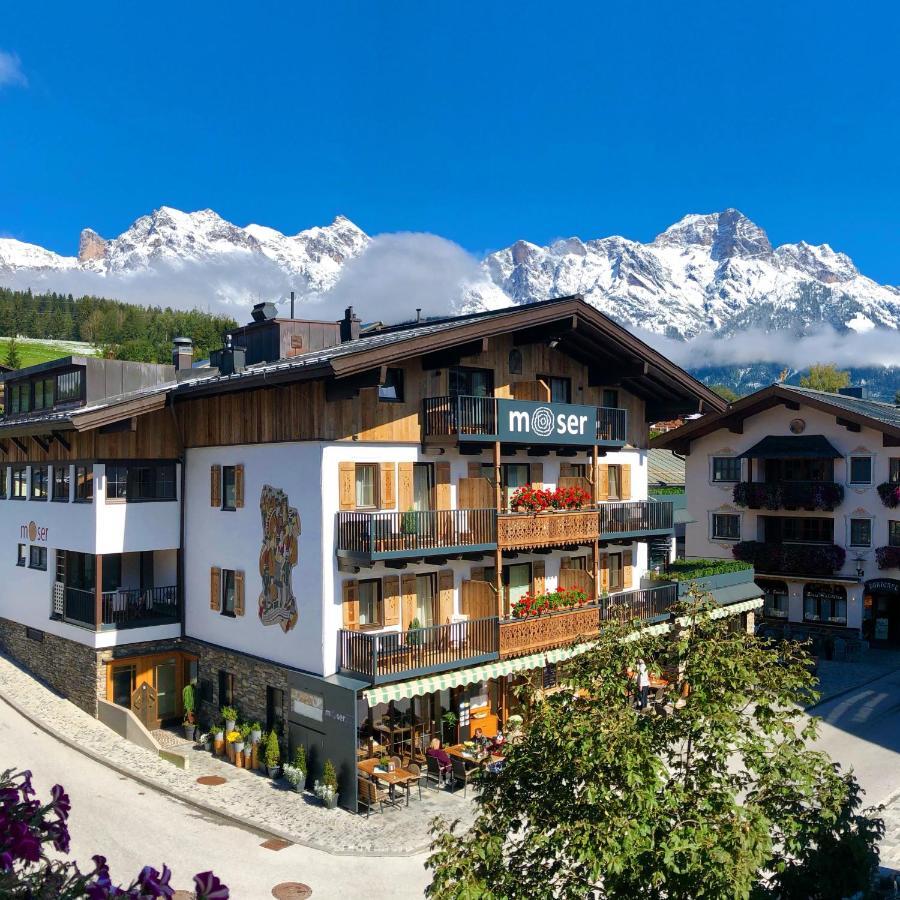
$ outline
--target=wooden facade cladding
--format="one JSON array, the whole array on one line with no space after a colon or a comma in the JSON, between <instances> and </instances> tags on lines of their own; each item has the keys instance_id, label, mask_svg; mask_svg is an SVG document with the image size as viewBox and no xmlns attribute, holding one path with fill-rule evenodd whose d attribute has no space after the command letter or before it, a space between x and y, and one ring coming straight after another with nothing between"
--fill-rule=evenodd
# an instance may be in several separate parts
<instances>
[{"instance_id":1,"label":"wooden facade cladding","mask_svg":"<svg viewBox=\"0 0 900 900\"><path fill-rule=\"evenodd\" d=\"M357 397L326 401L325 381L307 381L179 400L175 408L185 445L191 447L311 440L335 441L350 440L414 444L422 443L422 400L450 393L447 367L423 370L421 356L393 366L403 371L403 402L379 402L377 387L361 388ZM602 406L604 386L589 386L589 368L566 354L542 344L530 344L518 348L522 357L522 374L509 373L509 354L515 348L511 334L490 338L488 351L463 358L461 365L493 370L496 397L512 398L522 383L536 383L539 375L571 378L572 403ZM630 445L647 446L648 435L643 400L618 387L618 405L628 411Z\"/></svg>"},{"instance_id":2,"label":"wooden facade cladding","mask_svg":"<svg viewBox=\"0 0 900 900\"><path fill-rule=\"evenodd\" d=\"M599 538L599 517L596 509L578 511L529 514L499 515L497 523L497 543L503 549L526 549L564 544L589 543Z\"/></svg>"},{"instance_id":3,"label":"wooden facade cladding","mask_svg":"<svg viewBox=\"0 0 900 900\"><path fill-rule=\"evenodd\" d=\"M500 621L500 631L499 648L500 658L521 655L568 644L580 637L590 638L597 635L599 627L599 608L595 605L583 607L525 619Z\"/></svg>"}]
</instances>

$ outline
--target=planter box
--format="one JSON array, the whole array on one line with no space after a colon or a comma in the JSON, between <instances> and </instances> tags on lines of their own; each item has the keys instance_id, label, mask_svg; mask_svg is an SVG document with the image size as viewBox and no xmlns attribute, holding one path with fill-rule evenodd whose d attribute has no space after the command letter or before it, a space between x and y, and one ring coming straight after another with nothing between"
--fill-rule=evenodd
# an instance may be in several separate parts
<instances>
[{"instance_id":1,"label":"planter box","mask_svg":"<svg viewBox=\"0 0 900 900\"><path fill-rule=\"evenodd\" d=\"M591 509L533 513L501 514L497 521L497 544L504 548L519 549L576 543L591 542L599 537L599 522L597 509Z\"/></svg>"},{"instance_id":2,"label":"planter box","mask_svg":"<svg viewBox=\"0 0 900 900\"><path fill-rule=\"evenodd\" d=\"M500 623L500 658L520 655L567 644L577 637L596 634L599 627L599 608L595 603L569 610L565 610L543 615L513 620L505 620Z\"/></svg>"}]
</instances>

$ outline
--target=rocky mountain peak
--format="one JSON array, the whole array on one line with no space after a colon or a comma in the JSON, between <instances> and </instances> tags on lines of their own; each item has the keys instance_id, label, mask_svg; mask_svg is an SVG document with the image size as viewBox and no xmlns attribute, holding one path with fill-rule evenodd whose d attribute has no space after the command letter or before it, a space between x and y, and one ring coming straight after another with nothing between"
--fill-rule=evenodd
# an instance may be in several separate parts
<instances>
[{"instance_id":1,"label":"rocky mountain peak","mask_svg":"<svg viewBox=\"0 0 900 900\"><path fill-rule=\"evenodd\" d=\"M737 209L729 208L721 212L703 215L688 215L667 229L654 240L653 246L687 247L694 245L710 248L711 258L720 262L736 256L745 257L755 257L772 254L773 248L765 232Z\"/></svg>"},{"instance_id":2,"label":"rocky mountain peak","mask_svg":"<svg viewBox=\"0 0 900 900\"><path fill-rule=\"evenodd\" d=\"M81 231L79 239L78 256L78 260L82 263L95 260L100 260L105 258L107 251L108 242L100 236L97 232L90 228L86 228Z\"/></svg>"}]
</instances>

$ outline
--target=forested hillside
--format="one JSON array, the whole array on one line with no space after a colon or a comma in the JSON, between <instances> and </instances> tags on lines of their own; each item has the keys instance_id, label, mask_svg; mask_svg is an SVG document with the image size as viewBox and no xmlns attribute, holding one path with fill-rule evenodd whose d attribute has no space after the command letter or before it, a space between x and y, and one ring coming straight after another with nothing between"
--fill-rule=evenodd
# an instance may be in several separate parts
<instances>
[{"instance_id":1,"label":"forested hillside","mask_svg":"<svg viewBox=\"0 0 900 900\"><path fill-rule=\"evenodd\" d=\"M196 311L182 311L169 308L138 306L115 300L90 296L75 297L56 293L34 294L30 291L17 291L0 287L0 336L23 336L32 338L88 342L101 348L104 355L114 358L163 363L171 361L172 338L181 335L191 337L195 345L195 358L203 358L213 349L221 346L224 332L237 326L233 319Z\"/></svg>"}]
</instances>

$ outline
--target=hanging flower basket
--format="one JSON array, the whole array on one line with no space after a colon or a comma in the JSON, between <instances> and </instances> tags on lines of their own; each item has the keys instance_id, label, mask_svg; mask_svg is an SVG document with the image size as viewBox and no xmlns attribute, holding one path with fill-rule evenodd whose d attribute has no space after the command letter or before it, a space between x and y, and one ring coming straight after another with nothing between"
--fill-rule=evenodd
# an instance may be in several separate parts
<instances>
[{"instance_id":1,"label":"hanging flower basket","mask_svg":"<svg viewBox=\"0 0 900 900\"><path fill-rule=\"evenodd\" d=\"M514 511L535 513L560 510L579 510L590 504L591 498L589 492L579 486L567 487L559 487L552 491L527 485L515 489L510 500L510 506Z\"/></svg>"}]
</instances>

